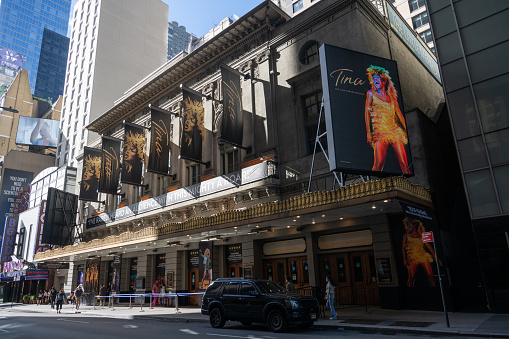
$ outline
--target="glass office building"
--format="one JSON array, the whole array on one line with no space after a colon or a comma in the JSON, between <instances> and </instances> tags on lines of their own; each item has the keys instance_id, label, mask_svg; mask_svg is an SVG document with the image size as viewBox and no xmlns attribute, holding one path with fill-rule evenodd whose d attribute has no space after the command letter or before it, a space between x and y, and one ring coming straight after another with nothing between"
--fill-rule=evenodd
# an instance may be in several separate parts
<instances>
[{"instance_id":1,"label":"glass office building","mask_svg":"<svg viewBox=\"0 0 509 339\"><path fill-rule=\"evenodd\" d=\"M509 147L509 64L507 60L509 53L509 2L496 0L477 1L473 0L447 1L436 0L427 0L429 14L438 55L446 97L465 189L485 285L489 309L498 312L509 312Z\"/></svg>"},{"instance_id":2,"label":"glass office building","mask_svg":"<svg viewBox=\"0 0 509 339\"><path fill-rule=\"evenodd\" d=\"M37 75L34 94L35 95L46 99L49 98L54 102L57 100L59 95L63 95L64 90L65 76L67 61L67 57L69 45L69 38L45 28L44 30L42 42Z\"/></svg>"},{"instance_id":3,"label":"glass office building","mask_svg":"<svg viewBox=\"0 0 509 339\"><path fill-rule=\"evenodd\" d=\"M32 92L34 92L38 72L42 41L45 28L66 37L69 19L71 0L2 0L0 3L0 48L7 48L23 55L26 57L23 67L28 70Z\"/></svg>"}]
</instances>

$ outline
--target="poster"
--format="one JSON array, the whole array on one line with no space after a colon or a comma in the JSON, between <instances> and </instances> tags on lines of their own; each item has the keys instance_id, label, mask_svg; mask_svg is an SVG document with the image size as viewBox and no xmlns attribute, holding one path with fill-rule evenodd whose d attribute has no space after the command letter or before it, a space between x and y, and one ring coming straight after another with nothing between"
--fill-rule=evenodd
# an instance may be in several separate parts
<instances>
[{"instance_id":1,"label":"poster","mask_svg":"<svg viewBox=\"0 0 509 339\"><path fill-rule=\"evenodd\" d=\"M226 260L227 264L243 263L242 262L242 244L238 244L234 245L228 245L226 249Z\"/></svg>"},{"instance_id":2,"label":"poster","mask_svg":"<svg viewBox=\"0 0 509 339\"><path fill-rule=\"evenodd\" d=\"M102 141L101 173L99 179L98 191L104 193L116 195L118 190L120 169L120 152L121 142L120 140L102 136Z\"/></svg>"},{"instance_id":3,"label":"poster","mask_svg":"<svg viewBox=\"0 0 509 339\"><path fill-rule=\"evenodd\" d=\"M325 44L319 49L320 59L328 149L330 162L330 170L351 173L381 176L412 174L406 122L403 112L403 104L396 62L382 58Z\"/></svg>"},{"instance_id":4,"label":"poster","mask_svg":"<svg viewBox=\"0 0 509 339\"><path fill-rule=\"evenodd\" d=\"M165 175L168 175L169 163L170 141L171 118L171 114L153 107L151 109L151 128L150 147L147 171Z\"/></svg>"},{"instance_id":5,"label":"poster","mask_svg":"<svg viewBox=\"0 0 509 339\"><path fill-rule=\"evenodd\" d=\"M80 185L80 190L79 199L89 201L97 201L98 197L98 189L101 169L101 165L102 151L94 148L84 147L83 167L82 174L82 179Z\"/></svg>"},{"instance_id":6,"label":"poster","mask_svg":"<svg viewBox=\"0 0 509 339\"><path fill-rule=\"evenodd\" d=\"M202 162L202 141L204 130L204 110L201 96L189 92L183 89L182 91L183 95L183 108L181 144L181 158L200 163Z\"/></svg>"},{"instance_id":7,"label":"poster","mask_svg":"<svg viewBox=\"0 0 509 339\"><path fill-rule=\"evenodd\" d=\"M122 259L121 255L115 255L110 263L110 275L111 273L110 287L111 291L120 291L121 264L122 260Z\"/></svg>"},{"instance_id":8,"label":"poster","mask_svg":"<svg viewBox=\"0 0 509 339\"><path fill-rule=\"evenodd\" d=\"M211 241L201 241L199 244L199 290L205 290L212 281L213 277L212 272L213 260L212 256L213 242Z\"/></svg>"},{"instance_id":9,"label":"poster","mask_svg":"<svg viewBox=\"0 0 509 339\"><path fill-rule=\"evenodd\" d=\"M123 150L123 159L121 181L123 183L134 185L141 185L144 155L145 141L145 131L143 127L125 122L125 128Z\"/></svg>"},{"instance_id":10,"label":"poster","mask_svg":"<svg viewBox=\"0 0 509 339\"><path fill-rule=\"evenodd\" d=\"M98 281L99 276L100 262L100 258L91 259L87 260L86 267L85 275L84 292L87 293L97 293L99 289L99 279Z\"/></svg>"},{"instance_id":11,"label":"poster","mask_svg":"<svg viewBox=\"0 0 509 339\"><path fill-rule=\"evenodd\" d=\"M225 67L221 67L223 101L223 110L221 130L221 140L236 146L242 147L243 137L243 115L242 98L240 76L236 73Z\"/></svg>"}]
</instances>

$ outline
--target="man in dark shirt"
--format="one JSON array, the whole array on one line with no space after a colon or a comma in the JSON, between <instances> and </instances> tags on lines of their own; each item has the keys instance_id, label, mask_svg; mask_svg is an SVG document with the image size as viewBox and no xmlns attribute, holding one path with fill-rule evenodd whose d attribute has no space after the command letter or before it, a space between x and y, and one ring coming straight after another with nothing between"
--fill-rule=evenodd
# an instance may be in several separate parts
<instances>
[{"instance_id":1,"label":"man in dark shirt","mask_svg":"<svg viewBox=\"0 0 509 339\"><path fill-rule=\"evenodd\" d=\"M105 285L103 284L100 289L99 291L100 301L100 306L104 306L105 296L108 296L108 291Z\"/></svg>"},{"instance_id":2,"label":"man in dark shirt","mask_svg":"<svg viewBox=\"0 0 509 339\"><path fill-rule=\"evenodd\" d=\"M50 300L51 308L54 309L55 307L55 305L56 297L58 293L54 286L52 288L50 292Z\"/></svg>"},{"instance_id":3,"label":"man in dark shirt","mask_svg":"<svg viewBox=\"0 0 509 339\"><path fill-rule=\"evenodd\" d=\"M77 310L79 310L80 305L81 301L81 298L83 294L83 289L82 291L81 285L78 285L75 291L76 309Z\"/></svg>"}]
</instances>

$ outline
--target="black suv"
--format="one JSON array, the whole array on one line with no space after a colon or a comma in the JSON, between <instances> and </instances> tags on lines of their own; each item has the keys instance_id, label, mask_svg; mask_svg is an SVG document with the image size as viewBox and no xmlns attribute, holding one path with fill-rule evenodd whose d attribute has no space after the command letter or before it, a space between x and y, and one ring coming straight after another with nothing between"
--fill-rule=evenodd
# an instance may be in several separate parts
<instances>
[{"instance_id":1,"label":"black suv","mask_svg":"<svg viewBox=\"0 0 509 339\"><path fill-rule=\"evenodd\" d=\"M203 297L201 311L203 315L209 315L211 326L215 328L222 328L227 320L238 321L245 325L249 325L253 322L266 322L269 328L275 332L284 332L289 324L294 324L304 327L310 327L317 319L319 312L319 304L316 298L309 296L291 293L272 281L254 279L232 278L214 280L207 289Z\"/></svg>"}]
</instances>

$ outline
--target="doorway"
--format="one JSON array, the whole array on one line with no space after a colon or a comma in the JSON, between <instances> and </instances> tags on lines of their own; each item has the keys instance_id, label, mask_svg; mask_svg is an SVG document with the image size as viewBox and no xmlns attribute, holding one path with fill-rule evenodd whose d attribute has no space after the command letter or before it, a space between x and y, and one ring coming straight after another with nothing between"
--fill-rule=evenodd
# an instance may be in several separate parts
<instances>
[{"instance_id":1,"label":"doorway","mask_svg":"<svg viewBox=\"0 0 509 339\"><path fill-rule=\"evenodd\" d=\"M243 277L242 267L242 263L237 263L235 264L229 264L227 267L227 276L230 278L236 278Z\"/></svg>"},{"instance_id":2,"label":"doorway","mask_svg":"<svg viewBox=\"0 0 509 339\"><path fill-rule=\"evenodd\" d=\"M290 277L295 285L296 290L308 288L309 286L309 270L308 261L306 256L302 256L300 257L295 257L280 259L268 259L263 261L264 273L264 279L271 280L283 286L286 286L286 277Z\"/></svg>"},{"instance_id":3,"label":"doorway","mask_svg":"<svg viewBox=\"0 0 509 339\"><path fill-rule=\"evenodd\" d=\"M191 268L189 271L189 292L191 293L195 293L199 292L199 269L197 268ZM197 306L198 304L198 296L194 295L195 296L189 296L189 304L192 305Z\"/></svg>"},{"instance_id":4,"label":"doorway","mask_svg":"<svg viewBox=\"0 0 509 339\"><path fill-rule=\"evenodd\" d=\"M373 250L355 252L341 253L323 255L319 256L321 289L325 291L325 276L330 275L335 286L335 301L339 306L356 305L380 305L379 291L376 276L376 271Z\"/></svg>"}]
</instances>

